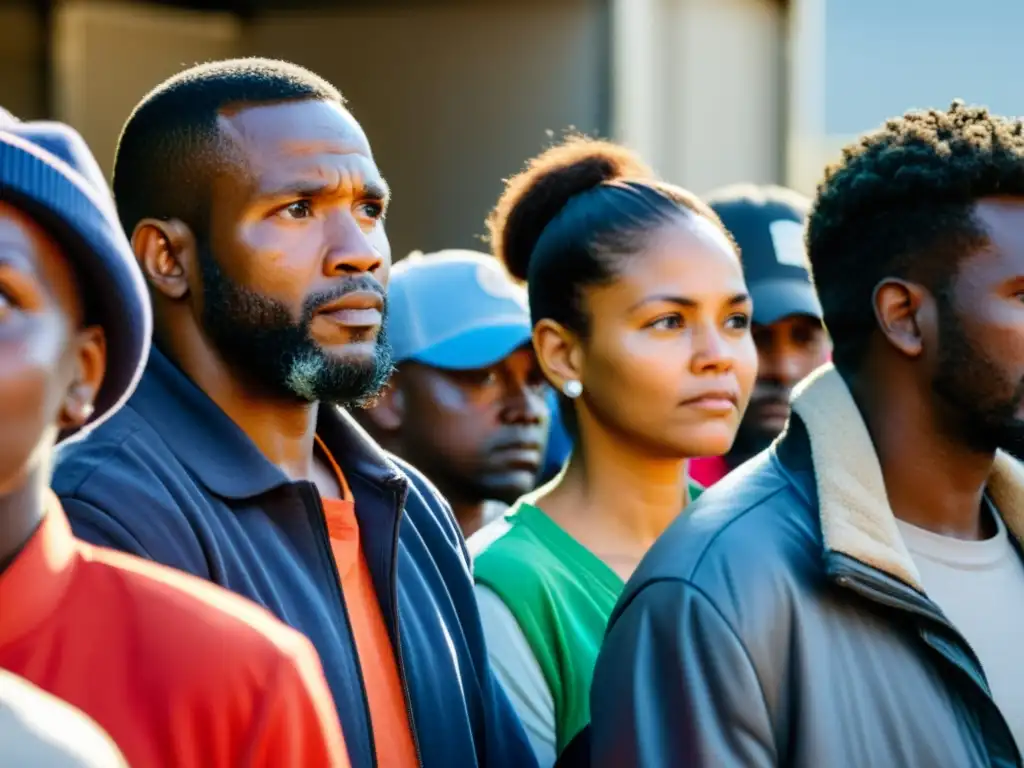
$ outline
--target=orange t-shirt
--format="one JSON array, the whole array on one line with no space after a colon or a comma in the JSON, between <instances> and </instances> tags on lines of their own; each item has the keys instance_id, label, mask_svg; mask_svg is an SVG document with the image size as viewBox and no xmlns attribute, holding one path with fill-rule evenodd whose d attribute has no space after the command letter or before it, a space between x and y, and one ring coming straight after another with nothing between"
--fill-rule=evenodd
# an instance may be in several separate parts
<instances>
[{"instance_id":1,"label":"orange t-shirt","mask_svg":"<svg viewBox=\"0 0 1024 768\"><path fill-rule=\"evenodd\" d=\"M352 629L368 699L378 765L390 768L415 768L419 765L408 716L404 694L394 653L361 544L354 500L341 469L318 437L318 446L336 473L344 499L324 498L323 504L327 527Z\"/></svg>"},{"instance_id":2,"label":"orange t-shirt","mask_svg":"<svg viewBox=\"0 0 1024 768\"><path fill-rule=\"evenodd\" d=\"M110 735L133 768L207 768L214 766L349 768L339 723L316 652L304 636L280 623L264 609L219 587L167 567L75 540L58 501L51 497L44 520L14 561L0 574L0 666L83 711Z\"/></svg>"}]
</instances>

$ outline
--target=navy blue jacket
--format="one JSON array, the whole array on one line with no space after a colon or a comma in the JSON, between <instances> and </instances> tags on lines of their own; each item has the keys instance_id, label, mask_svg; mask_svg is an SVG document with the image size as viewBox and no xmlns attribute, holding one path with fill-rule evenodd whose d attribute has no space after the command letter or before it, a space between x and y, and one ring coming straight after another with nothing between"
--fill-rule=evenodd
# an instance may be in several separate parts
<instances>
[{"instance_id":1,"label":"navy blue jacket","mask_svg":"<svg viewBox=\"0 0 1024 768\"><path fill-rule=\"evenodd\" d=\"M154 349L138 389L125 407L80 442L67 444L60 452L53 482L75 533L85 541L118 549L195 574L252 599L309 637L318 651L339 712L353 768L371 768L376 762L365 691L317 489L311 482L293 482L265 458L234 422L166 357ZM489 666L478 610L473 595L469 559L449 506L418 472L385 453L340 409L321 405L317 432L345 473L355 500L362 544L405 686L415 742L424 767L497 766L519 768L536 764L519 721Z\"/></svg>"}]
</instances>

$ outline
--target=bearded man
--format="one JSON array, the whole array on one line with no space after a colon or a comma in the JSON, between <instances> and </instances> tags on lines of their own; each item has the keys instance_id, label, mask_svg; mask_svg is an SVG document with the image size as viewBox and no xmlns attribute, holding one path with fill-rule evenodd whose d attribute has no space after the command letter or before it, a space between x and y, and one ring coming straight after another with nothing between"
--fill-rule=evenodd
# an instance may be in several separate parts
<instances>
[{"instance_id":1,"label":"bearded man","mask_svg":"<svg viewBox=\"0 0 1024 768\"><path fill-rule=\"evenodd\" d=\"M124 409L63 454L54 481L76 534L88 541L133 553L211 580L257 602L310 638L320 655L342 723L353 766L532 765L533 759L521 727L489 667L470 579L468 556L449 506L417 472L380 449L342 410L374 398L391 372L391 355L384 328L390 250L383 224L389 193L364 133L335 88L311 72L283 62L249 59L201 65L174 76L147 95L126 122L118 147L113 180L118 213L149 286L154 308L154 348L139 387Z\"/></svg>"}]
</instances>

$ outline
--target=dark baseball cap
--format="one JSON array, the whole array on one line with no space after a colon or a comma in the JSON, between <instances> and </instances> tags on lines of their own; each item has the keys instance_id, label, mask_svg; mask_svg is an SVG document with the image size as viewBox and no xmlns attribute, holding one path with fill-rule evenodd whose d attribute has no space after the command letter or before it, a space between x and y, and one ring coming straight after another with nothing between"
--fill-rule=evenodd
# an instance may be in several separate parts
<instances>
[{"instance_id":1,"label":"dark baseball cap","mask_svg":"<svg viewBox=\"0 0 1024 768\"><path fill-rule=\"evenodd\" d=\"M117 216L112 196L96 161L82 137L69 126L54 122L19 122L8 113L0 114L0 198L28 214L62 246L78 277L90 311L89 320L104 328L107 359L105 374L87 426L93 427L113 412L132 394L148 357L152 327L152 312L144 279ZM73 435L75 430L60 434L61 441Z\"/></svg>"},{"instance_id":2,"label":"dark baseball cap","mask_svg":"<svg viewBox=\"0 0 1024 768\"><path fill-rule=\"evenodd\" d=\"M775 186L758 186L745 184L727 187L707 195L707 202L720 218L739 246L746 281L754 303L754 322L767 325L791 315L808 315L821 320L822 310L809 275L803 236L803 232L810 201L795 191Z\"/></svg>"},{"instance_id":3,"label":"dark baseball cap","mask_svg":"<svg viewBox=\"0 0 1024 768\"><path fill-rule=\"evenodd\" d=\"M467 370L489 367L530 342L532 329L525 290L511 279L497 260L487 254L466 250L451 249L427 255L417 252L400 261L392 270L388 287L388 333L396 363L409 360L440 369Z\"/></svg>"}]
</instances>

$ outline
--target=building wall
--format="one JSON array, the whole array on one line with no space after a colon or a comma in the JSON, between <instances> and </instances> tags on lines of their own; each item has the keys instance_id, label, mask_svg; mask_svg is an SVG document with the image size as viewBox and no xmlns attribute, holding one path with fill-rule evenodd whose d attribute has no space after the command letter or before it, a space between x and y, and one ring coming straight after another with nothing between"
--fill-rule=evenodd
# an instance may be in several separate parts
<instances>
[{"instance_id":1,"label":"building wall","mask_svg":"<svg viewBox=\"0 0 1024 768\"><path fill-rule=\"evenodd\" d=\"M613 16L614 40L614 124L616 135L643 153L665 177L701 193L734 181L781 182L785 177L786 63L787 20L784 2L777 0L615 0Z\"/></svg>"},{"instance_id":2,"label":"building wall","mask_svg":"<svg viewBox=\"0 0 1024 768\"><path fill-rule=\"evenodd\" d=\"M0 98L0 105L24 120L49 116L45 80L46 31L41 16L31 3L6 4L0 7Z\"/></svg>"},{"instance_id":3,"label":"building wall","mask_svg":"<svg viewBox=\"0 0 1024 768\"><path fill-rule=\"evenodd\" d=\"M305 65L337 84L366 128L379 163L396 193L388 225L395 254L449 247L485 247L481 241L486 213L497 199L504 178L518 170L524 161L570 125L589 133L607 132L607 51L604 3L591 0L489 0L477 3L426 3L389 9L286 12L259 15L244 22L223 14L178 11L134 1L66 0L55 15L55 114L80 129L106 170L111 168L118 133L134 104L156 83L193 62L239 55L275 56Z\"/></svg>"},{"instance_id":4,"label":"building wall","mask_svg":"<svg viewBox=\"0 0 1024 768\"><path fill-rule=\"evenodd\" d=\"M550 141L549 130L557 135L570 126L589 133L605 132L606 65L602 4L586 0L539 2L488 0L479 3L405 5L388 11L382 4L363 5L370 10L339 11L325 15L290 13L258 16L243 32L243 51L248 54L282 57L307 66L338 84L366 129L378 162L396 195L387 225L396 257L415 249L432 250L449 247L483 248L484 218L501 191L502 181Z\"/></svg>"},{"instance_id":5,"label":"building wall","mask_svg":"<svg viewBox=\"0 0 1024 768\"><path fill-rule=\"evenodd\" d=\"M90 145L105 172L111 169L117 140L122 126L137 102L156 84L191 63L237 55L241 24L232 16L224 14L191 12L137 2L104 2L88 0L65 0L54 12L54 69L54 116L75 126Z\"/></svg>"}]
</instances>

